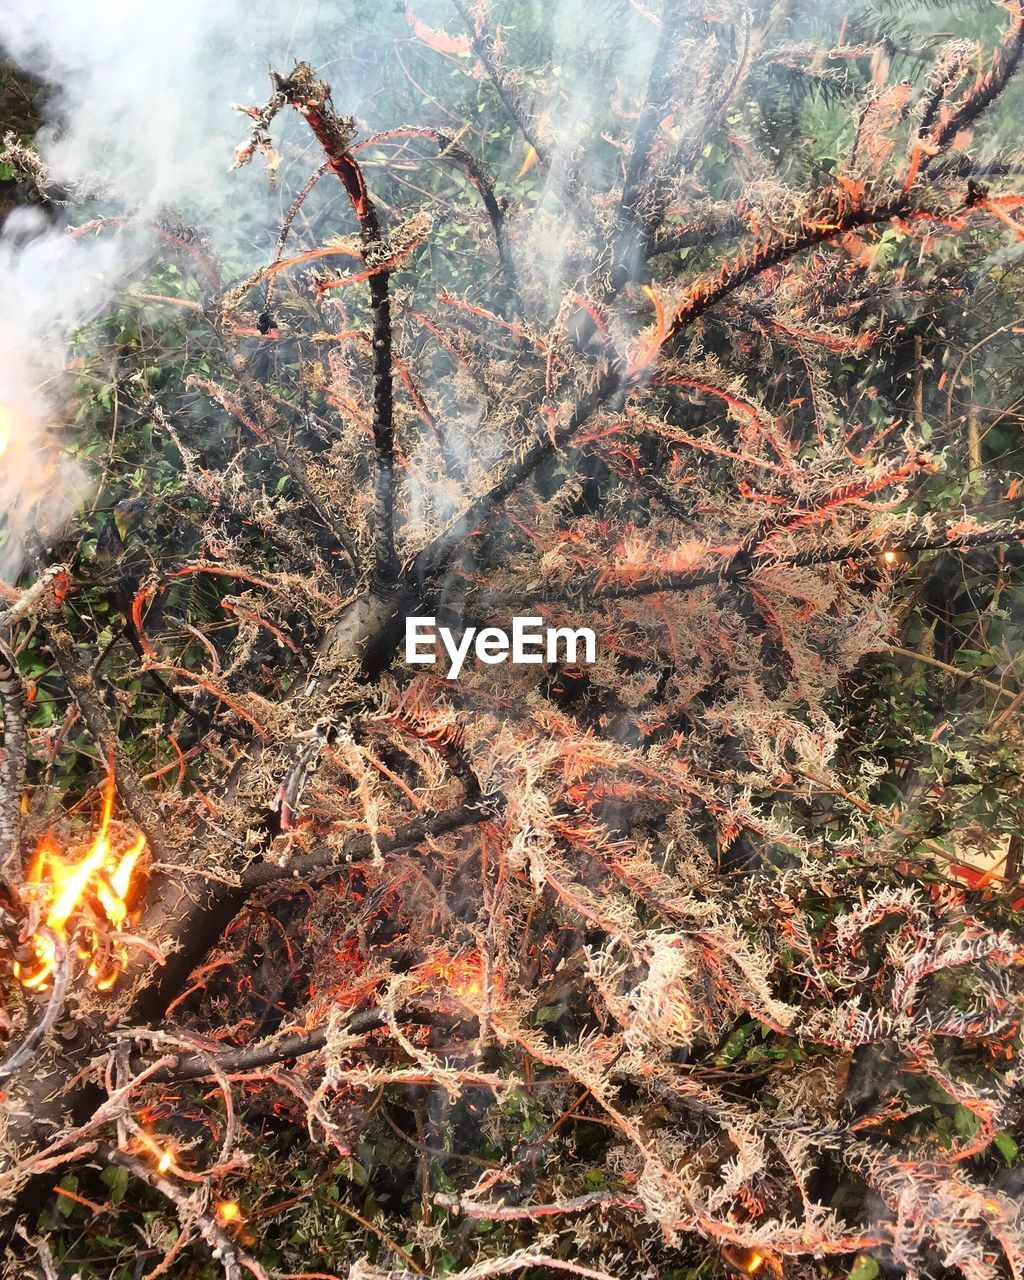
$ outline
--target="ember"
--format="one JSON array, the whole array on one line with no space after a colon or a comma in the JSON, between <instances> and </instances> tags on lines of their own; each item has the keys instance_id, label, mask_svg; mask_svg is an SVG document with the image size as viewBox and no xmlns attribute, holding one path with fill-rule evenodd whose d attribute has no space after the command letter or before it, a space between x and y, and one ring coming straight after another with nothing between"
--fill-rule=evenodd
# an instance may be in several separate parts
<instances>
[{"instance_id":1,"label":"ember","mask_svg":"<svg viewBox=\"0 0 1024 1280\"><path fill-rule=\"evenodd\" d=\"M217 1204L216 1213L218 1220L224 1225L229 1225L236 1226L242 1224L242 1216L241 1211L237 1203L230 1201L222 1201Z\"/></svg>"},{"instance_id":2,"label":"ember","mask_svg":"<svg viewBox=\"0 0 1024 1280\"><path fill-rule=\"evenodd\" d=\"M111 990L124 966L126 951L118 938L127 918L132 875L145 848L145 838L139 834L127 848L116 848L111 836L115 784L111 774L105 788L99 828L85 854L77 860L68 857L49 836L40 843L26 877L26 895L41 918L41 924L69 942L77 933L79 957L89 961L88 972L99 991ZM15 963L15 973L24 986L33 990L44 986L52 974L55 961L55 944L37 928L31 939L36 961L27 965ZM77 926L68 928L74 916L80 917Z\"/></svg>"},{"instance_id":3,"label":"ember","mask_svg":"<svg viewBox=\"0 0 1024 1280\"><path fill-rule=\"evenodd\" d=\"M173 1169L175 1150L173 1145L162 1146L159 1142L144 1129L140 1129L137 1136L140 1150L152 1158L157 1173L162 1175Z\"/></svg>"},{"instance_id":4,"label":"ember","mask_svg":"<svg viewBox=\"0 0 1024 1280\"><path fill-rule=\"evenodd\" d=\"M744 1249L732 1246L725 1246L722 1251L723 1259L731 1271L742 1274L753 1275L761 1270L765 1262L765 1256L756 1249Z\"/></svg>"},{"instance_id":5,"label":"ember","mask_svg":"<svg viewBox=\"0 0 1024 1280\"><path fill-rule=\"evenodd\" d=\"M483 957L477 951L473 950L453 956L443 951L417 969L421 987L435 990L442 995L450 994L462 1000L475 1001L483 995L485 990Z\"/></svg>"}]
</instances>

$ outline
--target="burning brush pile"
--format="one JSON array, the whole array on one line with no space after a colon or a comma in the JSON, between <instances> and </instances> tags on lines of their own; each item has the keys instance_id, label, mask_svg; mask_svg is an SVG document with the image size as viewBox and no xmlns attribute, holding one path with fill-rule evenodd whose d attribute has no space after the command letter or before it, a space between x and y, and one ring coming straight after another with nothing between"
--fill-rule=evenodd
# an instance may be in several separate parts
<instances>
[{"instance_id":1,"label":"burning brush pile","mask_svg":"<svg viewBox=\"0 0 1024 1280\"><path fill-rule=\"evenodd\" d=\"M0 370L51 403L0 418L0 446L26 479L59 477L47 412L95 470L96 498L60 529L38 500L9 505L6 548L18 560L0 594L3 1122L0 1149L5 1276L400 1278L567 1274L593 1280L703 1276L1016 1279L1024 1274L1020 1053L1024 1006L1021 551L1017 242L1024 239L1017 161L982 150L1024 56L1024 10L1012 2L985 36L892 38L869 12L849 18L770 5L565 4L561 20L515 0L436 13L360 11L344 31L300 8L284 31L253 14L182 12L188 56L141 10L111 31L104 6L86 6L90 53L57 49L67 24L0 19L0 32L26 60L53 46L52 68L92 60L87 95L72 75L56 164L83 148L110 182L64 186L11 150L56 225L1 247L30 316L78 327L65 374ZM350 50L336 95L309 61L274 72L263 103L247 97L230 199L220 185L230 148L194 187L211 139L198 104L232 100L218 71L303 38L321 62ZM138 157L95 140L137 118L152 78L159 208L121 199ZM213 49L219 58L186 93L187 67ZM433 634L459 662L431 662L420 649ZM991 858L970 866L978 829ZM894 48L928 49L905 69Z\"/></svg>"}]
</instances>

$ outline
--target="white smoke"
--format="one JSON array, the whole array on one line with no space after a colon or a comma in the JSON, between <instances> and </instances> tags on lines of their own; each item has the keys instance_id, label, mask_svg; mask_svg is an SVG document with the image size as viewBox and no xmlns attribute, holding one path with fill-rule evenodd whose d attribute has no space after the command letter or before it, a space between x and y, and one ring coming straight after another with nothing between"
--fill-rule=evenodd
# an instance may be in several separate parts
<instances>
[{"instance_id":1,"label":"white smoke","mask_svg":"<svg viewBox=\"0 0 1024 1280\"><path fill-rule=\"evenodd\" d=\"M172 7L121 0L8 0L0 12L0 43L15 61L47 83L49 122L36 141L49 168L59 181L100 180L114 196L144 214L170 207L186 219L201 216L214 232L237 225L240 201L270 203L259 174L229 174L234 150L245 130L232 103L258 103L269 96L268 66L288 70L291 57L322 58L327 38L339 26L336 7L306 0L289 6L261 0L181 0ZM334 88L337 105L345 111L357 106L350 81L341 76Z\"/></svg>"},{"instance_id":2,"label":"white smoke","mask_svg":"<svg viewBox=\"0 0 1024 1280\"><path fill-rule=\"evenodd\" d=\"M8 218L0 244L0 514L0 577L11 578L18 572L24 552L23 539L33 524L45 529L57 526L87 489L83 471L58 448L50 425L54 418L65 356L60 329L86 321L103 305L124 267L114 243L96 244L83 254L69 237L48 233L44 217L34 210L18 210Z\"/></svg>"},{"instance_id":3,"label":"white smoke","mask_svg":"<svg viewBox=\"0 0 1024 1280\"><path fill-rule=\"evenodd\" d=\"M50 179L72 191L86 186L104 192L103 208L68 206L66 227L35 211L18 210L6 220L0 238L0 578L14 578L23 563L23 540L30 529L55 529L88 491L90 476L61 449L62 408L68 400L68 342L79 329L102 313L153 248L153 221L165 209L200 222L214 247L244 270L258 258L252 230L280 223L282 196L272 191L260 167L230 173L234 150L246 129L232 102L259 102L269 95L268 65L288 67L291 56L316 56L328 27L319 4L292 5L186 0L171 7L118 0L8 0L0 11L0 50L46 84L46 123L36 141ZM67 228L99 211L128 218L95 233L73 238ZM337 96L342 107L353 106L342 82ZM304 146L292 146L291 159L302 166Z\"/></svg>"},{"instance_id":4,"label":"white smoke","mask_svg":"<svg viewBox=\"0 0 1024 1280\"><path fill-rule=\"evenodd\" d=\"M293 197L323 158L313 137L291 112L274 121L274 145L282 157L278 188L272 188L262 163L231 172L235 150L249 129L231 104L261 104L270 94L269 67L287 72L296 59L306 59L331 83L336 108L356 116L365 134L405 121L453 130L453 120L472 119L470 104L479 91L470 57L463 76L453 78L454 99L440 104L426 98L405 70L419 56L439 65L436 54L415 45L401 9L352 0L343 7L326 0L179 0L172 6L125 0L6 0L0 11L0 49L46 85L46 124L36 142L51 178L73 190L84 185L104 192L103 199L67 209L70 226L105 212L129 216L116 227L72 239L64 226L37 227L28 240L24 218L10 219L0 238L0 403L7 405L4 421L19 443L6 449L0 496L7 517L6 549L0 552L0 575L17 573L21 538L33 521L56 525L83 495L84 472L58 457L66 341L75 330L104 311L156 247L152 224L167 211L197 226L224 267L227 285L243 279L272 256L275 236ZM634 46L624 47L610 18L622 3L561 0L552 6L524 5L515 11L522 28L503 30L511 64L524 54L524 65L551 65L551 76L523 89L553 163L520 177L526 147L518 136L498 175L500 191L512 199L511 224L521 279L538 311L553 319L567 279L583 280L595 264L575 260L576 249L588 239L566 191L566 173L596 190L613 183L620 156L598 133L616 79L627 102L642 95L656 30L643 28ZM452 6L439 0L411 0L419 21L455 32L462 29ZM478 459L484 466L503 442L476 434ZM348 225L343 198L327 183L318 199L341 201L336 229ZM538 48L515 49L526 35ZM503 17L495 5L491 25ZM471 150L486 140L470 138Z\"/></svg>"},{"instance_id":5,"label":"white smoke","mask_svg":"<svg viewBox=\"0 0 1024 1280\"><path fill-rule=\"evenodd\" d=\"M657 38L657 27L641 20L630 10L630 21L623 21L623 7L607 0L562 0L549 6L533 5L532 24L543 35L551 73L534 84L528 102L549 164L532 168L529 181L536 184L536 195L518 224L518 257L524 282L535 291L536 300L553 318L571 285L574 291L607 265L587 258L596 240L588 220L595 213L575 191L602 192L615 187L624 156L602 132L609 124L609 100L616 94L626 109L638 110ZM506 177L514 189L523 187L512 167ZM528 153L518 152L515 160L523 160Z\"/></svg>"}]
</instances>

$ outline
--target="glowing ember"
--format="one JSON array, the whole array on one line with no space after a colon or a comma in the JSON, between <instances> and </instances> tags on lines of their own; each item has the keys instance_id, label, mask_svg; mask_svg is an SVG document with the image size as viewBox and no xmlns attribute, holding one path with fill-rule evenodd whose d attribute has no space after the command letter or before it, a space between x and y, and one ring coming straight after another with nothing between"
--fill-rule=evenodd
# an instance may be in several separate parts
<instances>
[{"instance_id":1,"label":"glowing ember","mask_svg":"<svg viewBox=\"0 0 1024 1280\"><path fill-rule=\"evenodd\" d=\"M80 916L79 955L90 962L88 971L99 990L108 990L115 984L127 957L116 937L126 922L128 911L127 901L132 875L146 844L141 834L127 850L117 850L112 846L110 830L114 801L114 782L111 774L106 785L99 829L86 853L78 861L66 857L49 836L40 843L26 878L26 896L38 904L43 925L67 941L76 931L68 928L72 916ZM45 985L54 968L55 947L45 935L36 931L31 940L36 957L34 965L15 964L15 974L26 988L37 989Z\"/></svg>"},{"instance_id":2,"label":"glowing ember","mask_svg":"<svg viewBox=\"0 0 1024 1280\"><path fill-rule=\"evenodd\" d=\"M722 1251L723 1258L729 1267L734 1271L749 1275L757 1273L762 1267L766 1261L765 1256L755 1249L745 1249L735 1246L726 1246Z\"/></svg>"},{"instance_id":3,"label":"glowing ember","mask_svg":"<svg viewBox=\"0 0 1024 1280\"><path fill-rule=\"evenodd\" d=\"M483 959L478 951L472 950L454 956L442 951L417 968L421 987L439 990L442 994L447 993L464 1000L473 1001L482 997L485 989Z\"/></svg>"},{"instance_id":4,"label":"glowing ember","mask_svg":"<svg viewBox=\"0 0 1024 1280\"><path fill-rule=\"evenodd\" d=\"M892 550L887 550L883 552L883 560L889 565L894 564L897 558L897 553Z\"/></svg>"},{"instance_id":5,"label":"glowing ember","mask_svg":"<svg viewBox=\"0 0 1024 1280\"><path fill-rule=\"evenodd\" d=\"M173 1144L163 1148L156 1139L144 1130L140 1130L137 1135L137 1144L141 1150L150 1156L154 1161L157 1173L162 1175L171 1170L174 1165L175 1150Z\"/></svg>"},{"instance_id":6,"label":"glowing ember","mask_svg":"<svg viewBox=\"0 0 1024 1280\"><path fill-rule=\"evenodd\" d=\"M216 1212L217 1218L224 1225L239 1225L242 1220L242 1216L241 1211L237 1203L229 1201L223 1201L217 1203Z\"/></svg>"},{"instance_id":7,"label":"glowing ember","mask_svg":"<svg viewBox=\"0 0 1024 1280\"><path fill-rule=\"evenodd\" d=\"M669 1032L673 1043L684 1042L689 1038L694 1026L694 1017L692 1007L682 997L678 997L673 1003Z\"/></svg>"}]
</instances>

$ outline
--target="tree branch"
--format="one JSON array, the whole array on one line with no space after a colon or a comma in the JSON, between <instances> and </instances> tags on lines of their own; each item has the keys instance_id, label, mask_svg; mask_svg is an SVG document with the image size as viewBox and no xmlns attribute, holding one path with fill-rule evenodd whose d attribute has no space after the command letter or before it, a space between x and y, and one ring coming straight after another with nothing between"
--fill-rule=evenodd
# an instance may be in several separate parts
<instances>
[{"instance_id":1,"label":"tree branch","mask_svg":"<svg viewBox=\"0 0 1024 1280\"><path fill-rule=\"evenodd\" d=\"M512 301L516 315L522 313L515 265L506 229L504 208L495 195L493 183L485 173L483 168L466 148L461 145L456 138L435 129L419 127L402 127L374 136L369 142L378 143L396 137L422 138L436 144L440 158L451 158L462 168L481 198L493 231L505 287Z\"/></svg>"},{"instance_id":2,"label":"tree branch","mask_svg":"<svg viewBox=\"0 0 1024 1280\"><path fill-rule=\"evenodd\" d=\"M46 1006L42 1015L18 1047L9 1054L0 1065L0 1083L8 1080L15 1075L30 1061L39 1045L55 1024L62 1011L70 972L72 965L67 945L62 937L54 931L44 926L39 929L39 934L48 940L53 949L53 964L52 985Z\"/></svg>"},{"instance_id":3,"label":"tree branch","mask_svg":"<svg viewBox=\"0 0 1024 1280\"><path fill-rule=\"evenodd\" d=\"M854 228L907 216L938 217L951 211L943 208L925 209L904 192L892 193L881 203L866 208L843 203L839 193L829 192L811 224L806 219L795 228L755 239L717 273L700 277L691 287L684 302L678 307L659 347L667 350L695 321L725 297L762 272ZM610 407L641 383L651 370L647 367L630 374L610 369L599 375L591 389L582 395L568 421L552 433L537 437L486 492L472 502L464 513L415 557L410 572L417 583L433 577L447 568L467 539L478 534L500 505L527 480L548 457L570 444L578 431L598 410Z\"/></svg>"},{"instance_id":4,"label":"tree branch","mask_svg":"<svg viewBox=\"0 0 1024 1280\"><path fill-rule=\"evenodd\" d=\"M622 380L618 373L609 370L601 375L593 388L580 398L569 420L552 434L538 437L517 460L511 463L491 488L479 497L446 529L416 555L408 574L415 582L423 582L436 577L448 568L459 551L468 539L478 534L500 505L526 481L543 461L570 442L580 429L598 409L612 402L622 386Z\"/></svg>"},{"instance_id":5,"label":"tree branch","mask_svg":"<svg viewBox=\"0 0 1024 1280\"><path fill-rule=\"evenodd\" d=\"M372 320L373 434L376 465L373 578L378 585L393 581L397 566L394 541L395 473L393 406L392 334L389 285L390 272L380 266L382 243L379 219L358 165L349 149L353 126L351 121L338 116L330 104L330 87L316 78L309 64L298 62L287 79L273 73L280 95L305 118L324 151L330 165L346 191L360 227L363 263L371 273L368 280Z\"/></svg>"},{"instance_id":6,"label":"tree branch","mask_svg":"<svg viewBox=\"0 0 1024 1280\"><path fill-rule=\"evenodd\" d=\"M1024 54L1024 8L1017 2L1006 6L1011 14L1010 28L994 54L988 73L980 77L961 103L934 132L933 143L938 149L947 146L993 102L1005 88ZM930 158L926 155L922 162L922 171Z\"/></svg>"},{"instance_id":7,"label":"tree branch","mask_svg":"<svg viewBox=\"0 0 1024 1280\"><path fill-rule=\"evenodd\" d=\"M548 164L548 155L531 123L508 87L485 38L479 32L463 0L453 0L453 4L465 23L473 50L487 74L501 102L527 142L533 148L541 164Z\"/></svg>"},{"instance_id":8,"label":"tree branch","mask_svg":"<svg viewBox=\"0 0 1024 1280\"><path fill-rule=\"evenodd\" d=\"M676 42L685 7L679 0L665 0L656 48L650 71L644 103L636 127L623 186L619 209L621 229L617 238L615 270L613 274L613 290L618 292L645 257L651 228L643 213L642 204L646 189L651 148L670 99L672 86L671 75L673 61L677 53Z\"/></svg>"},{"instance_id":9,"label":"tree branch","mask_svg":"<svg viewBox=\"0 0 1024 1280\"><path fill-rule=\"evenodd\" d=\"M160 1069L146 1078L153 1083L180 1083L209 1077L215 1069L221 1073L230 1074L254 1070L317 1052L326 1045L328 1034L327 1027L319 1027L314 1030L271 1037L239 1049L190 1055L180 1058L177 1063ZM354 1015L342 1030L345 1034L360 1035L376 1029L385 1023L384 1014L377 1008ZM126 1039L131 1039L131 1031L123 1033Z\"/></svg>"},{"instance_id":10,"label":"tree branch","mask_svg":"<svg viewBox=\"0 0 1024 1280\"><path fill-rule=\"evenodd\" d=\"M377 849L383 856L414 847L429 838L435 838L465 827L492 820L498 812L500 801L492 796L437 814L428 815L405 825L388 837L379 838L375 845L370 836L357 837L338 848L325 848L277 862L267 861L254 863L241 874L240 885L246 896L265 886L282 881L304 882L330 874L351 864L374 856Z\"/></svg>"},{"instance_id":11,"label":"tree branch","mask_svg":"<svg viewBox=\"0 0 1024 1280\"><path fill-rule=\"evenodd\" d=\"M720 238L735 237L749 228L739 215L731 212L710 213L693 223L683 226L670 225L662 226L647 243L647 259L693 247L707 247Z\"/></svg>"},{"instance_id":12,"label":"tree branch","mask_svg":"<svg viewBox=\"0 0 1024 1280\"><path fill-rule=\"evenodd\" d=\"M983 545L995 545L1024 540L1024 523L1008 521L955 537L925 531L915 536L898 541L884 540L882 546L874 553L861 542L850 542L837 547L811 549L791 555L764 556L741 551L723 559L718 567L645 576L620 584L602 586L596 574L574 582L574 592L597 602L636 598L663 592L690 591L702 586L740 581L752 577L762 568L786 565L804 567L878 554L883 550L906 554L935 550L960 551ZM513 604L517 606L550 602L552 593L541 589L518 594L506 593L480 597L476 603L481 609Z\"/></svg>"}]
</instances>

